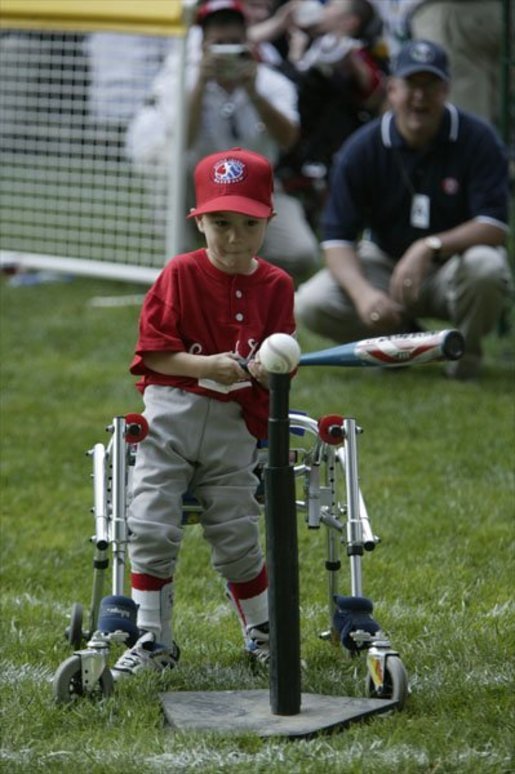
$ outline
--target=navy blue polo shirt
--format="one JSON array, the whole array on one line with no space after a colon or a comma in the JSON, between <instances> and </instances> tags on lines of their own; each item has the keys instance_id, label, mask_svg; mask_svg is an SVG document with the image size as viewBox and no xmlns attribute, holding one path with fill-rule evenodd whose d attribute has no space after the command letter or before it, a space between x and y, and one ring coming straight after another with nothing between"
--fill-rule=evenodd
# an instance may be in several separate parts
<instances>
[{"instance_id":1,"label":"navy blue polo shirt","mask_svg":"<svg viewBox=\"0 0 515 774\"><path fill-rule=\"evenodd\" d=\"M354 133L338 152L332 171L329 196L322 220L323 242L335 241L353 243L367 230L366 236L392 257L398 259L414 241L422 237L448 230L472 219L493 223L508 231L508 163L504 148L494 131L483 121L448 104L445 109L440 129L430 147L420 150L409 148L397 129L393 113L389 112ZM427 195L430 200L430 220L428 228L418 228L410 224L412 200L415 194Z\"/></svg>"}]
</instances>

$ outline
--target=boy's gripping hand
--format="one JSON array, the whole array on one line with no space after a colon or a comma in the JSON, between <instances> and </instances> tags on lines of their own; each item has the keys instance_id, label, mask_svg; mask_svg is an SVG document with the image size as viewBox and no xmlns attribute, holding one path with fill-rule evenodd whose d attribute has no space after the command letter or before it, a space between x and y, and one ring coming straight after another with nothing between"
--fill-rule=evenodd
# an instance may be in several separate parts
<instances>
[{"instance_id":1,"label":"boy's gripping hand","mask_svg":"<svg viewBox=\"0 0 515 774\"><path fill-rule=\"evenodd\" d=\"M233 352L218 353L213 355L205 355L182 352L146 352L142 359L147 367L159 373L175 376L184 376L209 382L208 387L213 390L216 384L229 388L236 384L238 388L250 385L249 374L264 387L268 389L268 374L259 361L259 352L249 363ZM220 390L224 392L229 390Z\"/></svg>"},{"instance_id":2,"label":"boy's gripping hand","mask_svg":"<svg viewBox=\"0 0 515 774\"><path fill-rule=\"evenodd\" d=\"M269 374L262 364L259 355L259 350L253 359L250 360L247 365L248 370L252 377L258 382L265 388L268 389L269 387Z\"/></svg>"},{"instance_id":3,"label":"boy's gripping hand","mask_svg":"<svg viewBox=\"0 0 515 774\"><path fill-rule=\"evenodd\" d=\"M202 373L202 378L208 378L225 385L229 385L248 378L247 372L240 365L238 356L230 352L225 352L207 356L203 356Z\"/></svg>"}]
</instances>

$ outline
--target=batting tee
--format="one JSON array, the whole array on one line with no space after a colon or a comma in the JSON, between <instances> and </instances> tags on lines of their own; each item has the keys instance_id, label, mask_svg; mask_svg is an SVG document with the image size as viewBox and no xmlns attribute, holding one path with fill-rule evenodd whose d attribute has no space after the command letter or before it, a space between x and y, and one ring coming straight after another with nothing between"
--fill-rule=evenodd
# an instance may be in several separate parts
<instances>
[{"instance_id":1,"label":"batting tee","mask_svg":"<svg viewBox=\"0 0 515 774\"><path fill-rule=\"evenodd\" d=\"M184 219L184 183L185 107L184 74L187 31L196 5L195 0L2 0L0 19L0 217L2 224L0 264L151 283L168 258L179 252ZM177 116L169 146L168 162L146 171L161 196L150 195L147 177L132 165L125 148L126 133L132 119L148 98L153 80L167 55L175 47L178 63Z\"/></svg>"}]
</instances>

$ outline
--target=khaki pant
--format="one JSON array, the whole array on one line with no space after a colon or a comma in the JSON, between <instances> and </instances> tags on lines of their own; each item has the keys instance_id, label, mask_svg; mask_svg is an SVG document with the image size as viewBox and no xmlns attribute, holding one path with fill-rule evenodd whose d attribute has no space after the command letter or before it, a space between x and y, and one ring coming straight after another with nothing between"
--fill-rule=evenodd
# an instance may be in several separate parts
<instances>
[{"instance_id":1,"label":"khaki pant","mask_svg":"<svg viewBox=\"0 0 515 774\"><path fill-rule=\"evenodd\" d=\"M411 331L410 319L429 317L448 321L462 332L465 338L467 355L481 356L481 338L494 329L505 306L512 285L505 249L479 245L451 258L440 268L435 268L424 282L418 301L407 309L407 317L398 333ZM295 313L298 320L316 333L342 343L394 332L368 328L360 319L351 300L325 268L301 286L296 295ZM395 262L371 242L363 241L358 245L358 252L366 276L373 286L387 292Z\"/></svg>"},{"instance_id":2,"label":"khaki pant","mask_svg":"<svg viewBox=\"0 0 515 774\"><path fill-rule=\"evenodd\" d=\"M170 387L151 385L145 389L145 416L149 424L149 435L138 445L133 481L132 500L129 511L128 524L130 531L129 553L133 572L169 579L174 573L183 534L182 517L182 496L188 489L203 505L201 523L204 537L211 546L213 567L228 581L244 582L255 578L261 571L264 561L259 542L258 520L260 511L255 496L257 481L254 471L257 460L256 440L248 431L241 414L241 408L235 401L223 402Z\"/></svg>"}]
</instances>

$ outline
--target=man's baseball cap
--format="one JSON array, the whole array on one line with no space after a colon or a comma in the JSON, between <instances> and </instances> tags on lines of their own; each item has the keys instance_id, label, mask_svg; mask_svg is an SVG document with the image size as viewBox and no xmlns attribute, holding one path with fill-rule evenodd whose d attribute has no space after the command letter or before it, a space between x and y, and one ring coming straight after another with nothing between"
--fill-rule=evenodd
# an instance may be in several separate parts
<instances>
[{"instance_id":1,"label":"man's baseball cap","mask_svg":"<svg viewBox=\"0 0 515 774\"><path fill-rule=\"evenodd\" d=\"M269 161L259 154L239 148L234 148L229 150L212 154L202 159L197 165L194 172L194 179L196 195L196 207L189 212L188 218L208 213L224 211L234 212L258 218L270 218L273 214L273 172Z\"/></svg>"},{"instance_id":2,"label":"man's baseball cap","mask_svg":"<svg viewBox=\"0 0 515 774\"><path fill-rule=\"evenodd\" d=\"M401 49L398 55L393 68L393 76L400 78L404 78L419 72L429 72L446 81L450 79L448 58L444 49L436 43L426 40L414 40L405 44Z\"/></svg>"},{"instance_id":3,"label":"man's baseball cap","mask_svg":"<svg viewBox=\"0 0 515 774\"><path fill-rule=\"evenodd\" d=\"M196 19L197 23L202 26L207 18L216 13L223 11L232 11L241 16L243 20L246 20L244 6L237 0L208 0L202 2L197 11Z\"/></svg>"}]
</instances>

